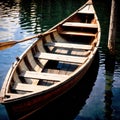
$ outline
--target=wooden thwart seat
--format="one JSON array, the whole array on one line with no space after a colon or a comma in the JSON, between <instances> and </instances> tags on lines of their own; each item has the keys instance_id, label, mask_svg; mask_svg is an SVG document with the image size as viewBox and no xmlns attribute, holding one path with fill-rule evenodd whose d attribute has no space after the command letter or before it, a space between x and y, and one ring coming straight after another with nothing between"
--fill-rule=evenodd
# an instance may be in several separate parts
<instances>
[{"instance_id":1,"label":"wooden thwart seat","mask_svg":"<svg viewBox=\"0 0 120 120\"><path fill-rule=\"evenodd\" d=\"M55 54L51 53L38 53L34 56L37 58L39 58L49 60L61 61L65 62L78 63L84 63L87 58L85 57L72 56L68 55Z\"/></svg>"},{"instance_id":2,"label":"wooden thwart seat","mask_svg":"<svg viewBox=\"0 0 120 120\"><path fill-rule=\"evenodd\" d=\"M41 91L39 90L44 90L50 86L37 85L29 84L18 83L14 85L13 88L14 90L25 91L31 92L34 91L39 91L37 90Z\"/></svg>"},{"instance_id":3,"label":"wooden thwart seat","mask_svg":"<svg viewBox=\"0 0 120 120\"><path fill-rule=\"evenodd\" d=\"M89 5L82 9L78 10L78 13L87 14L94 14L94 10L92 5L88 3Z\"/></svg>"},{"instance_id":4,"label":"wooden thwart seat","mask_svg":"<svg viewBox=\"0 0 120 120\"><path fill-rule=\"evenodd\" d=\"M49 73L43 73L32 71L26 71L24 72L23 72L19 75L22 77L36 79L48 80L53 81L61 81L67 78L68 76L69 75L64 75Z\"/></svg>"},{"instance_id":5,"label":"wooden thwart seat","mask_svg":"<svg viewBox=\"0 0 120 120\"><path fill-rule=\"evenodd\" d=\"M19 96L24 95L22 94L11 93L7 93L6 96L9 97L13 98L17 97L21 97Z\"/></svg>"},{"instance_id":6,"label":"wooden thwart seat","mask_svg":"<svg viewBox=\"0 0 120 120\"><path fill-rule=\"evenodd\" d=\"M91 45L77 44L67 43L63 43L51 42L52 43L47 43L44 45L49 46L50 46L62 48L70 48L77 49L90 50L92 49L92 46Z\"/></svg>"},{"instance_id":7,"label":"wooden thwart seat","mask_svg":"<svg viewBox=\"0 0 120 120\"><path fill-rule=\"evenodd\" d=\"M82 27L87 28L97 28L97 24L84 23L74 22L66 22L62 25L64 26L75 27L81 27L84 28Z\"/></svg>"},{"instance_id":8,"label":"wooden thwart seat","mask_svg":"<svg viewBox=\"0 0 120 120\"><path fill-rule=\"evenodd\" d=\"M81 36L88 36L95 37L96 34L91 33L81 32L69 31L61 31L60 34L70 35Z\"/></svg>"},{"instance_id":9,"label":"wooden thwart seat","mask_svg":"<svg viewBox=\"0 0 120 120\"><path fill-rule=\"evenodd\" d=\"M78 13L85 14L94 14L94 11L85 10L81 10L79 11L78 12Z\"/></svg>"}]
</instances>

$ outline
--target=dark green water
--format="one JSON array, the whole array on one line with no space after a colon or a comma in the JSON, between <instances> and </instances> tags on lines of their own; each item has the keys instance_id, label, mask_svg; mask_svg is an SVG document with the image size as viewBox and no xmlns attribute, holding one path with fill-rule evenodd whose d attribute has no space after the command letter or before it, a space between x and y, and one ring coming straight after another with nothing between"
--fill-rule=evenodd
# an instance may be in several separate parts
<instances>
[{"instance_id":1,"label":"dark green water","mask_svg":"<svg viewBox=\"0 0 120 120\"><path fill-rule=\"evenodd\" d=\"M36 118L39 119L43 118L43 120L53 119L58 120L97 120L120 120L120 39L120 18L118 17L117 22L117 26L116 49L116 53L115 57L109 56L107 49L107 43L109 23L110 11L111 0L93 0L94 5L101 25L102 36L101 41L100 47L98 53L98 55L89 71L81 82L74 88L69 92L63 96L59 99L49 105L41 111L37 112L35 115L31 116L31 120ZM83 4L87 1L85 0L68 0L70 1L64 0L0 0L0 41L19 40L29 36L35 35L36 34L47 30L66 17L75 10L79 8ZM2 85L5 77L5 76L11 65L15 60L16 56L18 56L34 41L28 41L14 46L10 48L0 51L0 89ZM0 105L0 120L8 120L7 112L5 110L4 106ZM119 5L117 10L119 11Z\"/></svg>"}]
</instances>

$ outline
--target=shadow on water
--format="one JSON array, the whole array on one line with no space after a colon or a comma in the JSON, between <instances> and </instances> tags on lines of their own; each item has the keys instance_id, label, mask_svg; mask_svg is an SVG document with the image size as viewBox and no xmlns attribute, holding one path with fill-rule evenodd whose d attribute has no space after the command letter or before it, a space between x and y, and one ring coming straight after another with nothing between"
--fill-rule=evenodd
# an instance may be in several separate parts
<instances>
[{"instance_id":1,"label":"shadow on water","mask_svg":"<svg viewBox=\"0 0 120 120\"><path fill-rule=\"evenodd\" d=\"M113 79L115 67L115 56L110 54L109 51L107 54L106 52L105 65L105 71L106 69L105 77L106 81L105 82L105 119L108 120L112 120L112 115L113 111L112 106L112 99L113 95L112 91L113 83L114 82Z\"/></svg>"},{"instance_id":2,"label":"shadow on water","mask_svg":"<svg viewBox=\"0 0 120 120\"><path fill-rule=\"evenodd\" d=\"M99 53L97 53L93 62L90 68L86 74L85 75L76 86L66 93L52 102L50 103L42 109L38 111L32 115L27 118L28 119L40 119L49 120L47 119L54 120L73 120L80 111L85 104L86 103L86 99L89 98L89 95L96 80L97 74L98 74L99 62Z\"/></svg>"}]
</instances>

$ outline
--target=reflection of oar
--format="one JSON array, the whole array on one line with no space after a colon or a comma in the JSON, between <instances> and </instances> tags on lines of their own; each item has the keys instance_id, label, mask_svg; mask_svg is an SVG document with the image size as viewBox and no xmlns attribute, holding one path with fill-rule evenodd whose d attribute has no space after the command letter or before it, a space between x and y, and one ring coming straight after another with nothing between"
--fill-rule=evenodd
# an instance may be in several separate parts
<instances>
[{"instance_id":1,"label":"reflection of oar","mask_svg":"<svg viewBox=\"0 0 120 120\"><path fill-rule=\"evenodd\" d=\"M37 38L46 34L51 33L57 30L56 29L43 33L41 33L37 35L27 38L17 41L10 41L4 42L0 42L0 50L3 50L13 46L14 45L18 43L24 42L30 40L34 38Z\"/></svg>"}]
</instances>

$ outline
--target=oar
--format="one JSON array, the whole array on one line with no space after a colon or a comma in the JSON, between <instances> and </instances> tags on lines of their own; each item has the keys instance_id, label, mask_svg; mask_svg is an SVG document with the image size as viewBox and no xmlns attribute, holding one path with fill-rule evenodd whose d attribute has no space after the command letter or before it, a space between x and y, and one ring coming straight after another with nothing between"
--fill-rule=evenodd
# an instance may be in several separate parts
<instances>
[{"instance_id":1,"label":"oar","mask_svg":"<svg viewBox=\"0 0 120 120\"><path fill-rule=\"evenodd\" d=\"M31 37L20 40L14 41L0 42L0 50L3 50L13 46L14 45L18 43L24 42L30 40L34 38L37 38L46 34L52 33L53 32L57 30L56 29L43 33L41 33Z\"/></svg>"}]
</instances>

